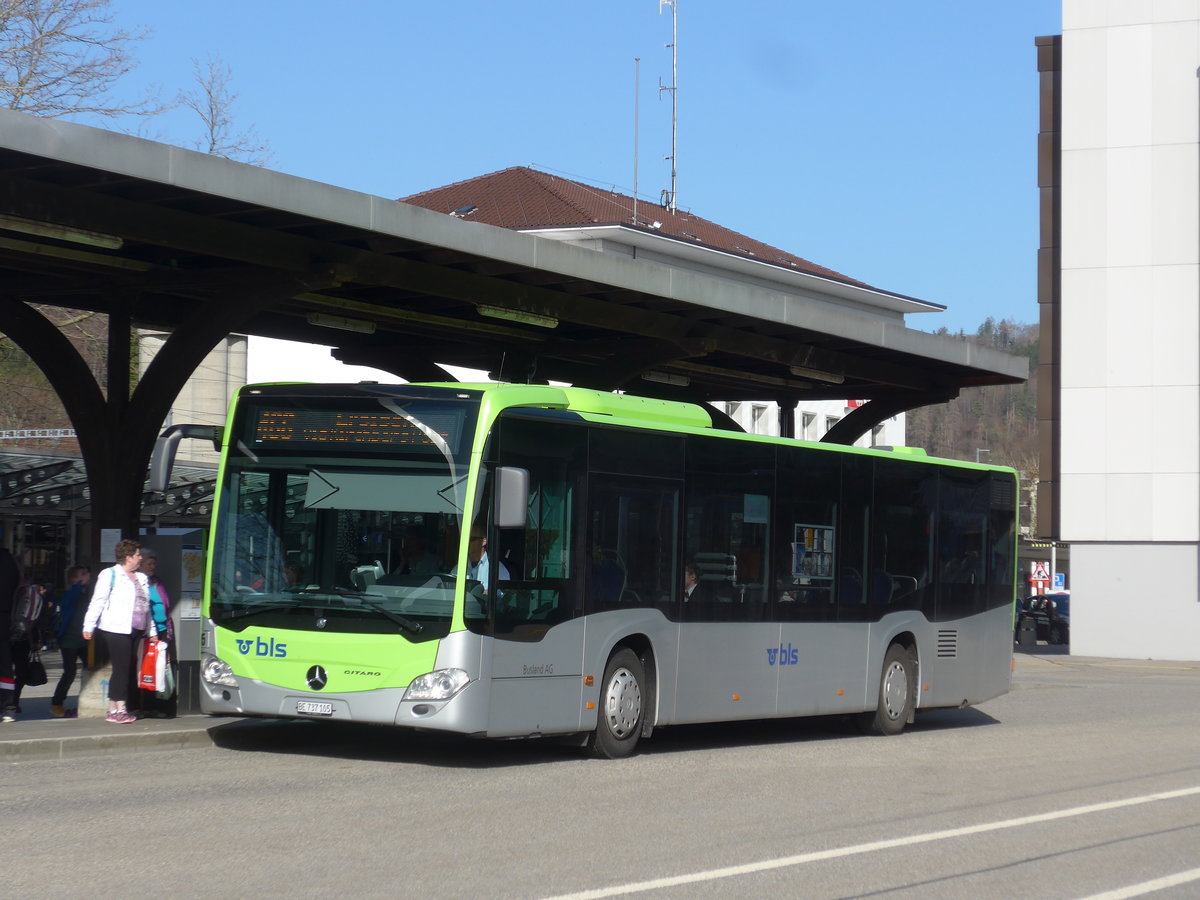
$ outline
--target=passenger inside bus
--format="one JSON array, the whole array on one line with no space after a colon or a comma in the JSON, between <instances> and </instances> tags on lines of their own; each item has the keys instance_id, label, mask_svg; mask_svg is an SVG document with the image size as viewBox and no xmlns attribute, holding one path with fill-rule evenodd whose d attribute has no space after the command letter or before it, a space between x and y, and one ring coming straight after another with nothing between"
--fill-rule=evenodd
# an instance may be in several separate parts
<instances>
[{"instance_id":1,"label":"passenger inside bus","mask_svg":"<svg viewBox=\"0 0 1200 900\"><path fill-rule=\"evenodd\" d=\"M701 572L695 563L688 563L684 570L684 580L683 603L690 603L711 602L713 598L711 584L701 581Z\"/></svg>"},{"instance_id":2,"label":"passenger inside bus","mask_svg":"<svg viewBox=\"0 0 1200 900\"><path fill-rule=\"evenodd\" d=\"M393 570L393 574L429 577L443 570L440 561L433 553L429 552L424 534L419 526L411 525L405 529L402 539L399 563Z\"/></svg>"}]
</instances>

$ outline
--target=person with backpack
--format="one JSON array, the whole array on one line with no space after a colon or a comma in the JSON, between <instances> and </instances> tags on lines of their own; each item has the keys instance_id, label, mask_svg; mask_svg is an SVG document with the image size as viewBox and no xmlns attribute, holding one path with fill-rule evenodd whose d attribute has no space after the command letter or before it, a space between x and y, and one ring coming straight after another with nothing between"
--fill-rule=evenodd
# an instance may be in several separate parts
<instances>
[{"instance_id":1,"label":"person with backpack","mask_svg":"<svg viewBox=\"0 0 1200 900\"><path fill-rule=\"evenodd\" d=\"M82 635L83 620L88 608L87 598L91 572L87 567L76 565L67 571L69 586L62 596L60 602L59 619L56 637L62 660L62 673L52 697L50 709L54 716L72 718L77 717L77 710L65 708L66 697L75 679L80 661L86 662L85 644Z\"/></svg>"},{"instance_id":2,"label":"person with backpack","mask_svg":"<svg viewBox=\"0 0 1200 900\"><path fill-rule=\"evenodd\" d=\"M13 595L10 623L10 648L14 678L9 715L21 714L20 696L29 679L31 656L41 644L40 622L45 603L46 587L40 583L31 581L18 573L18 583Z\"/></svg>"},{"instance_id":3,"label":"person with backpack","mask_svg":"<svg viewBox=\"0 0 1200 900\"><path fill-rule=\"evenodd\" d=\"M108 714L105 721L116 724L127 724L137 720L137 716L128 710L127 704L137 668L134 656L141 638L157 639L157 630L151 611L148 579L145 574L137 571L141 561L141 547L137 541L125 539L118 542L113 552L118 562L98 574L94 591L82 627L82 636L85 641L91 641L94 634L102 637L108 649L112 670L108 686Z\"/></svg>"},{"instance_id":4,"label":"person with backpack","mask_svg":"<svg viewBox=\"0 0 1200 900\"><path fill-rule=\"evenodd\" d=\"M15 695L16 682L13 661L12 630L13 607L17 588L21 581L20 569L10 550L5 547L0 547L0 723L10 723L14 721L17 710Z\"/></svg>"}]
</instances>

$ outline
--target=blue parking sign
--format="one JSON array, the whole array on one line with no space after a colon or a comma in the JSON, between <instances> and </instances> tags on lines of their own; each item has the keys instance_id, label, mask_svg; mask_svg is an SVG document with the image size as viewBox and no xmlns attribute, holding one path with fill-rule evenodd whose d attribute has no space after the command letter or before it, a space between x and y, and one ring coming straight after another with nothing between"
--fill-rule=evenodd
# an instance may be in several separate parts
<instances>
[{"instance_id":1,"label":"blue parking sign","mask_svg":"<svg viewBox=\"0 0 1200 900\"><path fill-rule=\"evenodd\" d=\"M1065 574L1060 572L1055 572L1053 579L1053 586L1056 591L1065 590Z\"/></svg>"}]
</instances>

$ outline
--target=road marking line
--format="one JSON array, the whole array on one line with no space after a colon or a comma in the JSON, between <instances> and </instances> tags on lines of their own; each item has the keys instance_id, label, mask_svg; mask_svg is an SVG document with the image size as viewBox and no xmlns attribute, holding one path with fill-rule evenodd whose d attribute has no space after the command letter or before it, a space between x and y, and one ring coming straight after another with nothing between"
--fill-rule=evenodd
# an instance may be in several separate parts
<instances>
[{"instance_id":1,"label":"road marking line","mask_svg":"<svg viewBox=\"0 0 1200 900\"><path fill-rule=\"evenodd\" d=\"M995 822L860 844L687 874L558 895L545 900L594 900L734 877L896 848L1014 828L1162 801L1200 795L1200 786L1075 807Z\"/></svg>"},{"instance_id":2,"label":"road marking line","mask_svg":"<svg viewBox=\"0 0 1200 900\"><path fill-rule=\"evenodd\" d=\"M1194 881L1200 880L1200 868L1187 871L1110 891L1092 895L1080 900L1124 900L1154 892Z\"/></svg>"}]
</instances>

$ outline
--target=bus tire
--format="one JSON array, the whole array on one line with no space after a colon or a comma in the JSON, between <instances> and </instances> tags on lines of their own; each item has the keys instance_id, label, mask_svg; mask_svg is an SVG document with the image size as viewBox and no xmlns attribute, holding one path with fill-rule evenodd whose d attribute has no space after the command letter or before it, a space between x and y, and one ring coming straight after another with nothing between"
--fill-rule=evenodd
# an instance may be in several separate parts
<instances>
[{"instance_id":1,"label":"bus tire","mask_svg":"<svg viewBox=\"0 0 1200 900\"><path fill-rule=\"evenodd\" d=\"M914 713L916 694L916 662L911 652L901 644L895 643L889 647L883 662L879 688L877 709L861 714L859 722L865 733L895 735L901 732Z\"/></svg>"},{"instance_id":2,"label":"bus tire","mask_svg":"<svg viewBox=\"0 0 1200 900\"><path fill-rule=\"evenodd\" d=\"M635 749L642 730L645 713L645 673L643 664L635 652L625 646L611 656L606 666L601 686L596 728L588 739L588 750L597 757L612 759L627 757Z\"/></svg>"}]
</instances>

